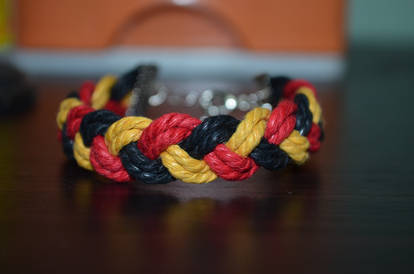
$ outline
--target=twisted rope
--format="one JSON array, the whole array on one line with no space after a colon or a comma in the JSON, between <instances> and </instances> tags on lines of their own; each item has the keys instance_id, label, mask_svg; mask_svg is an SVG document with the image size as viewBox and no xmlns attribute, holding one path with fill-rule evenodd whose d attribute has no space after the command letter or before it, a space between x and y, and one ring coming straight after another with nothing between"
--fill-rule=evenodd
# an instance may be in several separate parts
<instances>
[{"instance_id":1,"label":"twisted rope","mask_svg":"<svg viewBox=\"0 0 414 274\"><path fill-rule=\"evenodd\" d=\"M68 158L73 159L83 168L94 171L106 177L119 182L138 180L151 184L167 183L177 179L189 183L208 183L219 177L228 180L241 180L249 178L261 166L269 170L277 170L286 166L290 163L303 164L309 157L309 152L317 151L323 138L321 109L316 97L316 91L311 84L303 80L291 80L286 77L275 77L271 79L272 99L277 104L271 112L267 109L258 107L248 112L241 122L232 116L222 115L208 117L202 121L187 114L175 113L166 114L155 120L143 117L124 116L136 76L140 71L139 67L117 79L113 76L105 76L95 85L90 82L84 82L78 94L72 94L62 101L57 116L57 124L64 151Z\"/></svg>"}]
</instances>

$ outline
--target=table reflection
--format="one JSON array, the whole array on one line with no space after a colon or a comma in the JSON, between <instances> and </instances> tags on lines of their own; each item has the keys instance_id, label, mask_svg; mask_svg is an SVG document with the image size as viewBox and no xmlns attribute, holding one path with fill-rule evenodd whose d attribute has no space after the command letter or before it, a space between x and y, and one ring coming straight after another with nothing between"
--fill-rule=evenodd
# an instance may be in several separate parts
<instances>
[{"instance_id":1,"label":"table reflection","mask_svg":"<svg viewBox=\"0 0 414 274\"><path fill-rule=\"evenodd\" d=\"M141 259L142 266L148 266L159 263L157 259L161 254L163 263L177 267L176 271L180 272L180 262L185 263L187 269L193 260L195 265L204 256L208 256L210 260L218 260L215 264L237 270L241 273L247 273L263 259L264 252L257 253L258 248L270 249L271 253L286 252L284 243L288 242L294 249L304 236L303 229L313 229L307 225L315 216L318 200L313 198L317 194L320 184L319 172L312 169L306 169L306 182L299 182L298 177L289 175L280 177L281 183L269 189L259 182L255 185L267 193L262 196L238 191L238 182L232 182L234 187L221 186L223 182L210 183L208 188L213 188L215 192L225 191L233 193L233 198L217 198L195 191L191 186L180 182L153 188L138 182L131 184L115 184L87 171L82 171L73 163L66 163L62 169L62 193L65 203L65 210L77 216L82 216L81 228L84 232L96 235L106 244L107 253L115 253L129 251ZM192 192L194 197L187 198L186 192ZM174 256L162 256L162 254L173 254ZM297 172L297 170L290 170L286 172Z\"/></svg>"}]
</instances>

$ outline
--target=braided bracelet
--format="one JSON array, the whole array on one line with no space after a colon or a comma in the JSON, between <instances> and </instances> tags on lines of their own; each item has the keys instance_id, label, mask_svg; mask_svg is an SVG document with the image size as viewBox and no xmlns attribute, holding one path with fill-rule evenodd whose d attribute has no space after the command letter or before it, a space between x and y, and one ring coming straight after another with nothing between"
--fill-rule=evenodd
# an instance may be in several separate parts
<instances>
[{"instance_id":1,"label":"braided bracelet","mask_svg":"<svg viewBox=\"0 0 414 274\"><path fill-rule=\"evenodd\" d=\"M61 102L57 116L58 136L63 145L63 149L68 158L75 160L79 166L96 172L118 182L138 180L151 184L167 183L177 179L189 183L208 183L219 177L228 180L242 180L250 177L261 166L269 170L277 170L286 166L290 163L303 164L308 158L310 153L319 149L323 135L320 106L316 98L316 91L311 84L303 80L291 80L286 77L277 77L269 78L269 86L273 110L261 107L257 107L249 111L241 121L231 116L222 114L208 117L202 120L180 113L168 113L154 120L140 116L124 116L128 106L131 102L132 91L142 75L142 65L118 78L112 76L106 76L99 80L95 86L92 82L85 82L81 87L79 93L74 92Z\"/></svg>"}]
</instances>

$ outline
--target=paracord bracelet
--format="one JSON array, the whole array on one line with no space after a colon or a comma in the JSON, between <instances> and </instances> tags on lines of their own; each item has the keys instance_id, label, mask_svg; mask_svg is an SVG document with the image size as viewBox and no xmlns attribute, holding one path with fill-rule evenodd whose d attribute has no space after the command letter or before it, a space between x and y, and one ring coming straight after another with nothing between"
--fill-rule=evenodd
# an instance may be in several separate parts
<instances>
[{"instance_id":1,"label":"paracord bracelet","mask_svg":"<svg viewBox=\"0 0 414 274\"><path fill-rule=\"evenodd\" d=\"M151 184L167 183L177 179L189 183L208 183L219 177L228 180L242 180L248 178L261 166L269 170L276 170L284 167L291 162L302 164L308 159L309 153L319 149L323 135L320 106L316 98L316 91L311 84L303 80L291 80L286 77L274 77L269 80L273 110L257 107L249 111L241 121L229 115L220 115L207 117L202 121L189 115L180 113L168 113L155 120L139 116L124 116L131 98L131 91L142 76L143 67L140 66L118 78L111 76L105 76L95 85L91 82L85 82L81 87L79 93L72 93L61 102L57 117L59 132L65 154L76 161L79 166L96 172L118 182L138 180Z\"/></svg>"}]
</instances>

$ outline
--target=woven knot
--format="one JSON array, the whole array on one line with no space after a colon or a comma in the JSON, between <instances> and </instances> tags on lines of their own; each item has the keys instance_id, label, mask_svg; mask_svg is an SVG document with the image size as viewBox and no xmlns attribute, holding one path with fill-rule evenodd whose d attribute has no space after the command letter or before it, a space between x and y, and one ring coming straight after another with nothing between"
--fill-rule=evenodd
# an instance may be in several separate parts
<instances>
[{"instance_id":1,"label":"woven knot","mask_svg":"<svg viewBox=\"0 0 414 274\"><path fill-rule=\"evenodd\" d=\"M264 136L269 143L279 145L283 140L287 138L295 127L296 122L295 111L298 109L295 103L289 100L282 100L272 112L268 120L266 130Z\"/></svg>"},{"instance_id":2,"label":"woven knot","mask_svg":"<svg viewBox=\"0 0 414 274\"><path fill-rule=\"evenodd\" d=\"M213 171L215 173L220 177L227 180L241 180L246 179L253 175L258 168L253 159L248 157L244 157L230 150L225 144L221 144L216 147L214 151L206 155L204 159Z\"/></svg>"},{"instance_id":3,"label":"woven knot","mask_svg":"<svg viewBox=\"0 0 414 274\"><path fill-rule=\"evenodd\" d=\"M90 149L90 161L94 169L98 173L118 182L123 182L132 180L130 176L122 164L121 159L117 156L112 155L109 151L105 143L104 137L100 136L96 136L93 140L92 145Z\"/></svg>"},{"instance_id":4,"label":"woven knot","mask_svg":"<svg viewBox=\"0 0 414 274\"><path fill-rule=\"evenodd\" d=\"M139 149L149 158L152 159L159 157L160 153L166 150L170 145L177 144L189 135L194 127L201 123L201 121L186 114L176 113L168 113L153 121L143 132L138 142Z\"/></svg>"},{"instance_id":5,"label":"woven knot","mask_svg":"<svg viewBox=\"0 0 414 274\"><path fill-rule=\"evenodd\" d=\"M84 105L80 105L71 109L68 114L66 122L66 134L70 139L74 139L75 134L79 131L79 128L83 118L87 114L93 111L94 111L94 109L88 106Z\"/></svg>"},{"instance_id":6,"label":"woven knot","mask_svg":"<svg viewBox=\"0 0 414 274\"><path fill-rule=\"evenodd\" d=\"M300 79L296 79L298 80L293 80L287 83L284 88L283 91L283 96L287 99L291 100L294 98L295 94L299 88L306 87L312 90L314 96L316 96L316 91L313 85L308 82L308 81Z\"/></svg>"},{"instance_id":7,"label":"woven knot","mask_svg":"<svg viewBox=\"0 0 414 274\"><path fill-rule=\"evenodd\" d=\"M302 164L309 158L309 152L318 150L323 137L321 109L316 97L315 89L311 84L303 80L291 80L286 77L274 77L270 79L271 97L274 108L272 112L263 108L256 108L247 113L242 121L227 115L209 117L201 121L186 114L176 113L166 114L153 121L144 117L123 117L126 107L131 100L131 90L141 70L138 66L118 79L112 76L103 77L96 86L90 82L82 84L79 94L71 93L60 105L58 114L56 118L64 152L70 158L74 158L82 168L93 170L106 177L119 182L138 180L151 184L167 183L177 179L190 183L207 183L219 177L228 180L241 180L249 178L261 166L272 171L284 167L291 162Z\"/></svg>"},{"instance_id":8,"label":"woven knot","mask_svg":"<svg viewBox=\"0 0 414 274\"><path fill-rule=\"evenodd\" d=\"M90 105L91 103L91 98L94 91L95 87L94 83L89 81L85 81L81 86L79 93L79 97L86 105Z\"/></svg>"}]
</instances>

